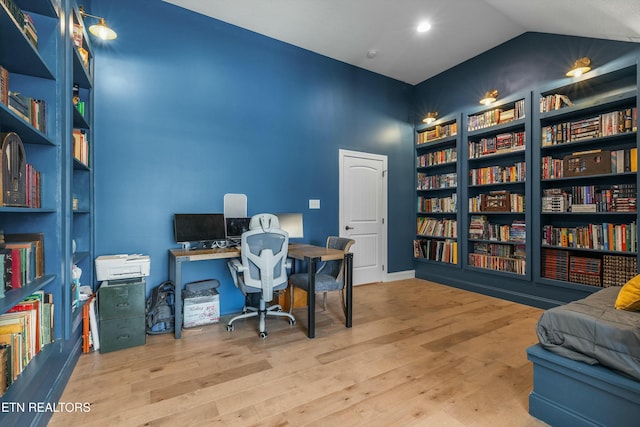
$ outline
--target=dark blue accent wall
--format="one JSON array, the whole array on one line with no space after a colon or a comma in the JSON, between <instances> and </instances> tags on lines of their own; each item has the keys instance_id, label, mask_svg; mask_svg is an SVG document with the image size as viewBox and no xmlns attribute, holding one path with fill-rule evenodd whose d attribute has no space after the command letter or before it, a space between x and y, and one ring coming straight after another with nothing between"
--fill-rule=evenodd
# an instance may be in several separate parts
<instances>
[{"instance_id":1,"label":"dark blue accent wall","mask_svg":"<svg viewBox=\"0 0 640 427\"><path fill-rule=\"evenodd\" d=\"M415 86L415 106L416 120L425 116L428 111L437 111L442 115L478 108L480 100L487 90L497 89L502 97L523 91L529 91L540 85L562 79L575 60L584 56L591 57L593 69L599 67L626 55L640 50L638 43L622 42L607 40L530 32L517 37Z\"/></svg>"},{"instance_id":2,"label":"dark blue accent wall","mask_svg":"<svg viewBox=\"0 0 640 427\"><path fill-rule=\"evenodd\" d=\"M346 149L387 155L389 171L388 272L413 270L411 246L414 218L412 87L411 86L156 0L92 0L90 13L106 17L119 35L115 41L96 47L95 76L95 160L96 254L143 253L152 257L148 289L168 278L168 249L173 247L172 219L175 212L222 212L224 193L246 193L250 215L261 212L304 212L306 242L322 245L329 234L338 234L338 149ZM234 287L223 261L206 261L185 267L186 281L213 277L221 280L221 313L238 312L244 300ZM308 199L321 199L321 210L308 210Z\"/></svg>"}]
</instances>

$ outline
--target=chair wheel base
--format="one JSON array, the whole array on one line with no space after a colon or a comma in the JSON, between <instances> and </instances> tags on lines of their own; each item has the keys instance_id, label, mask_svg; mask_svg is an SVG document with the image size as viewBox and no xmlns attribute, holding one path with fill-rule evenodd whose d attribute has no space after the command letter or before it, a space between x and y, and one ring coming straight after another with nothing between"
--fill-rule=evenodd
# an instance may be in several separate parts
<instances>
[{"instance_id":1,"label":"chair wheel base","mask_svg":"<svg viewBox=\"0 0 640 427\"><path fill-rule=\"evenodd\" d=\"M227 332L228 330L230 332L234 330L234 326L232 325L227 325Z\"/></svg>"},{"instance_id":2,"label":"chair wheel base","mask_svg":"<svg viewBox=\"0 0 640 427\"><path fill-rule=\"evenodd\" d=\"M265 330L264 332L260 332L259 334L260 338L265 339L267 338L268 334Z\"/></svg>"}]
</instances>

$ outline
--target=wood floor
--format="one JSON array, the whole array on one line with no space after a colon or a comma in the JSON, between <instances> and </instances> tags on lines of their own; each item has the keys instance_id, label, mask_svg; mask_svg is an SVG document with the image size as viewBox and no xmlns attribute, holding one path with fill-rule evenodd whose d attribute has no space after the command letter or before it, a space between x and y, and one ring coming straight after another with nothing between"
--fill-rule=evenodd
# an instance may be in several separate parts
<instances>
[{"instance_id":1,"label":"wood floor","mask_svg":"<svg viewBox=\"0 0 640 427\"><path fill-rule=\"evenodd\" d=\"M409 426L546 426L528 414L528 395L532 387L532 367L526 358L525 348L537 342L534 326L542 310L416 279L359 286L354 289L354 328L345 328L337 294L329 296L327 312L318 307L315 340L306 338L306 309L296 309L297 324L291 328L285 319L268 319L269 337L263 341L257 336L255 319L239 321L232 333L226 331L225 322L183 332L181 340L174 340L171 335L149 336L146 345L106 354L92 353L81 356L62 397L61 402L89 402L90 412L55 413L49 426L187 426Z\"/></svg>"}]
</instances>

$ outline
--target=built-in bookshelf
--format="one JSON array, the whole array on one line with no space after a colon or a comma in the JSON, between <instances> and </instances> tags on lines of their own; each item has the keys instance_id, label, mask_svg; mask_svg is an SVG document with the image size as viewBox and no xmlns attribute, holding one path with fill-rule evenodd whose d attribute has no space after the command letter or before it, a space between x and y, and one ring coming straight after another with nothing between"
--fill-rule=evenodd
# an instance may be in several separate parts
<instances>
[{"instance_id":1,"label":"built-in bookshelf","mask_svg":"<svg viewBox=\"0 0 640 427\"><path fill-rule=\"evenodd\" d=\"M86 163L73 161L73 128L91 131L91 96L92 54L88 43L88 67L83 66L65 19L79 20L78 8L72 0L0 0L0 132L3 140L10 132L18 136L24 148L25 170L25 203L0 203L0 226L7 240L32 242L25 254L31 249L35 255L21 272L20 287L7 288L0 300L0 317L29 306L28 298L42 298L41 308L53 310L53 322L38 321L41 340L27 348L29 357L22 362L0 399L1 404L27 405L31 402L51 404L57 401L80 353L80 317L72 309L71 269L75 262L71 242L75 240L87 259L83 275L88 285L92 282L93 234L91 151L86 158ZM52 414L48 411L10 410L2 413L2 423L9 425L43 425ZM84 117L73 105L73 83L79 83L80 98L86 101ZM73 193L79 194L81 214L73 213Z\"/></svg>"},{"instance_id":2,"label":"built-in bookshelf","mask_svg":"<svg viewBox=\"0 0 640 427\"><path fill-rule=\"evenodd\" d=\"M489 106L472 111L465 115L466 143L463 150L465 162L466 178L465 188L466 202L463 228L466 241L465 269L489 271L521 277L529 275L528 260L530 253L530 244L527 238L527 226L530 222L530 216L526 209L528 205L530 171L528 164L530 149L530 94L513 95Z\"/></svg>"},{"instance_id":3,"label":"built-in bookshelf","mask_svg":"<svg viewBox=\"0 0 640 427\"><path fill-rule=\"evenodd\" d=\"M540 208L540 223L534 233L538 237L540 260L535 267L538 280L545 284L574 288L622 285L630 278L638 274L637 214L637 152L638 144L637 121L637 64L633 61L627 64L605 67L574 80L567 79L554 86L537 91L534 103L537 108L534 121L538 132L539 143L534 154L534 166L540 175L540 186L536 187L535 202Z\"/></svg>"},{"instance_id":4,"label":"built-in bookshelf","mask_svg":"<svg viewBox=\"0 0 640 427\"><path fill-rule=\"evenodd\" d=\"M459 265L458 228L459 220L458 189L459 165L458 161L459 145L459 117L452 115L443 118L431 124L422 126L417 129L416 146L417 214L416 221L416 238L414 242L414 257L420 261L433 262L449 265Z\"/></svg>"},{"instance_id":5,"label":"built-in bookshelf","mask_svg":"<svg viewBox=\"0 0 640 427\"><path fill-rule=\"evenodd\" d=\"M94 230L93 205L93 163L92 159L93 149L92 145L93 83L93 71L94 57L92 45L82 18L77 7L72 8L73 27L70 35L72 50L73 74L73 84L71 93L73 117L73 122L70 141L70 157L72 161L72 188L70 204L72 215L72 266L76 265L82 272L81 283L95 288L93 277ZM72 284L70 291L70 297L71 309L74 314L72 328L77 329L81 323L81 314L78 288Z\"/></svg>"}]
</instances>

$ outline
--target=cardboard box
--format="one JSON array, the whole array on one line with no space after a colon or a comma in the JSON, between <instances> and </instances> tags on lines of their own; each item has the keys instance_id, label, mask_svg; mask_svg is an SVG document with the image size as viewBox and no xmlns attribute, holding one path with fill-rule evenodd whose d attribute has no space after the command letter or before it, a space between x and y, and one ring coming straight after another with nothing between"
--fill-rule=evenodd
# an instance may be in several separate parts
<instances>
[{"instance_id":1,"label":"cardboard box","mask_svg":"<svg viewBox=\"0 0 640 427\"><path fill-rule=\"evenodd\" d=\"M611 167L611 155L610 151L602 151L598 150L594 152L575 153L563 158L563 168L565 177L582 176L608 174L612 172Z\"/></svg>"},{"instance_id":2,"label":"cardboard box","mask_svg":"<svg viewBox=\"0 0 640 427\"><path fill-rule=\"evenodd\" d=\"M215 323L219 322L220 316L220 303L218 291L212 290L210 295L190 297L184 299L183 323L183 327L186 328Z\"/></svg>"}]
</instances>

